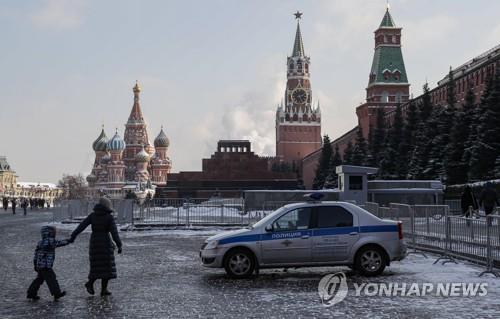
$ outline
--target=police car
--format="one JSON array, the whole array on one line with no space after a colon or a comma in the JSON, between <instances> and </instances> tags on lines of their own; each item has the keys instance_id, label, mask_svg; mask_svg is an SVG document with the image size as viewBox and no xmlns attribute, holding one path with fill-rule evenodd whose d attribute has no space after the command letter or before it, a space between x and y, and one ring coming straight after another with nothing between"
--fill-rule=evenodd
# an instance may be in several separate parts
<instances>
[{"instance_id":1,"label":"police car","mask_svg":"<svg viewBox=\"0 0 500 319\"><path fill-rule=\"evenodd\" d=\"M244 229L222 233L208 238L201 247L200 256L204 267L223 268L232 278L246 278L263 268L277 268L348 265L364 276L377 276L392 262L402 260L406 255L406 247L403 242L402 222L380 219L367 211L351 203L322 201L318 200L322 194L312 194L312 201L286 205L273 212L253 225Z\"/></svg>"}]
</instances>

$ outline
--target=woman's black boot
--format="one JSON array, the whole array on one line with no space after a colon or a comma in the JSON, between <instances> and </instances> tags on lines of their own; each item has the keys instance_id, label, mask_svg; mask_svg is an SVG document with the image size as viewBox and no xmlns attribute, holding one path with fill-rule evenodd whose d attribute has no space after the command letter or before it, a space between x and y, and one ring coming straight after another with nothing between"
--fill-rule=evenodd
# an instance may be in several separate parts
<instances>
[{"instance_id":1,"label":"woman's black boot","mask_svg":"<svg viewBox=\"0 0 500 319\"><path fill-rule=\"evenodd\" d=\"M102 285L101 288L101 296L106 296L111 295L111 293L107 288L108 284L108 280L106 279L102 279L101 284Z\"/></svg>"},{"instance_id":2,"label":"woman's black boot","mask_svg":"<svg viewBox=\"0 0 500 319\"><path fill-rule=\"evenodd\" d=\"M85 285L87 291L90 295L94 295L95 293L93 285L94 281L93 280L89 280Z\"/></svg>"}]
</instances>

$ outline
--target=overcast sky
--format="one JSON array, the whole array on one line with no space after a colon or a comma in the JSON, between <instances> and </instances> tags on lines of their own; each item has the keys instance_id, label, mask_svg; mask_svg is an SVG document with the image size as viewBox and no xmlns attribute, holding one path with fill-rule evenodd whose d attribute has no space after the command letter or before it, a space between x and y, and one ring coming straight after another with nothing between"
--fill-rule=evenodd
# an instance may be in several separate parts
<instances>
[{"instance_id":1,"label":"overcast sky","mask_svg":"<svg viewBox=\"0 0 500 319\"><path fill-rule=\"evenodd\" d=\"M171 141L169 155L173 162L173 171L201 169L201 159L212 155L218 139L250 139L256 152L263 155L275 155L274 117L276 106L283 96L286 80L286 56L291 53L296 25L292 13L298 10L304 12L301 24L306 54L310 56L313 98L320 101L323 117L323 132L335 138L356 125L355 107L363 101L373 53L373 32L378 26L385 11L385 0L292 1L278 0L199 1L75 0L16 1L0 0L0 26L2 30L0 126L0 155L6 155L22 181L55 182L65 173L89 173L94 155L91 147L103 123L109 138L117 127L121 135L133 102L132 87L137 79L142 87L141 104L152 142L162 124ZM412 91L416 96L427 78L432 88L446 74L450 65L457 66L500 43L500 0L391 0L391 12L396 24L403 27L403 53Z\"/></svg>"}]
</instances>

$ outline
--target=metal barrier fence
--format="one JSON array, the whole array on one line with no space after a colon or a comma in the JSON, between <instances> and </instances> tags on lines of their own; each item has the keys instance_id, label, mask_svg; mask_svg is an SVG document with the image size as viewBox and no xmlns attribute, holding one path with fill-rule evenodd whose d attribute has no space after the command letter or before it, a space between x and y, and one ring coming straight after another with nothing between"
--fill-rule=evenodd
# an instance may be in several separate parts
<instances>
[{"instance_id":1,"label":"metal barrier fence","mask_svg":"<svg viewBox=\"0 0 500 319\"><path fill-rule=\"evenodd\" d=\"M446 230L445 225L446 218L449 213L449 207L446 205L415 205L412 207L411 230L408 235L411 241L409 244L414 248L421 248L427 250L438 252L445 248L445 234Z\"/></svg>"},{"instance_id":2,"label":"metal barrier fence","mask_svg":"<svg viewBox=\"0 0 500 319\"><path fill-rule=\"evenodd\" d=\"M376 215L378 214L379 207L378 203L370 202L366 202L364 206L364 209L373 214Z\"/></svg>"},{"instance_id":3,"label":"metal barrier fence","mask_svg":"<svg viewBox=\"0 0 500 319\"><path fill-rule=\"evenodd\" d=\"M380 207L375 203L366 202L362 207L380 218L402 221L406 243L413 248L440 253L445 262L457 257L465 259L487 266L489 272L497 273L492 270L496 267L500 267L500 216L494 215L478 218L467 218L455 215L448 205L411 205L392 203L387 207ZM244 199L156 199L147 201L140 205L132 200L113 200L116 222L122 224L129 223L154 224L186 226L197 225L237 225L246 226L259 220L278 208L294 202L264 202L261 210L246 211ZM93 210L96 200L63 200L53 211L53 221L74 220L78 221L86 217Z\"/></svg>"},{"instance_id":4,"label":"metal barrier fence","mask_svg":"<svg viewBox=\"0 0 500 319\"><path fill-rule=\"evenodd\" d=\"M390 204L390 207L379 207L378 216L382 218L402 220L406 243L413 248L437 253L441 255L436 261L449 262L454 262L455 258L465 259L483 265L487 267L486 271L480 274L492 273L496 276L500 276L499 272L495 271L495 268L500 268L500 215L490 215L483 218L469 218L453 215L448 205L416 205L412 206L399 204Z\"/></svg>"},{"instance_id":5,"label":"metal barrier fence","mask_svg":"<svg viewBox=\"0 0 500 319\"><path fill-rule=\"evenodd\" d=\"M53 209L53 222L76 221L82 220L85 218L92 212L97 200L61 200ZM114 211L113 215L115 216L116 222L121 224L133 222L133 213L135 204L133 200L112 200Z\"/></svg>"},{"instance_id":6,"label":"metal barrier fence","mask_svg":"<svg viewBox=\"0 0 500 319\"><path fill-rule=\"evenodd\" d=\"M253 214L245 211L244 199L155 199L146 201L141 205L137 205L134 210L134 223L153 224L157 223L171 225L193 225L197 224L210 225L247 225L261 218L257 214Z\"/></svg>"},{"instance_id":7,"label":"metal barrier fence","mask_svg":"<svg viewBox=\"0 0 500 319\"><path fill-rule=\"evenodd\" d=\"M407 233L411 232L414 227L414 221L412 217L413 213L412 207L409 205L405 204L391 203L389 209L390 207L390 213L397 218L393 218L395 219L402 222L403 230L404 234L405 232Z\"/></svg>"},{"instance_id":8,"label":"metal barrier fence","mask_svg":"<svg viewBox=\"0 0 500 319\"><path fill-rule=\"evenodd\" d=\"M137 223L144 224L189 225L201 224L206 225L214 225L218 224L225 225L231 224L240 225L247 225L256 221L265 216L262 212L249 212L245 211L244 199L155 199L153 200L147 200L140 204L133 200L112 200L115 213L116 222L122 224L132 224ZM59 204L53 211L53 221L61 222L66 221L78 221L83 220L86 216L92 212L97 200L63 200Z\"/></svg>"}]
</instances>

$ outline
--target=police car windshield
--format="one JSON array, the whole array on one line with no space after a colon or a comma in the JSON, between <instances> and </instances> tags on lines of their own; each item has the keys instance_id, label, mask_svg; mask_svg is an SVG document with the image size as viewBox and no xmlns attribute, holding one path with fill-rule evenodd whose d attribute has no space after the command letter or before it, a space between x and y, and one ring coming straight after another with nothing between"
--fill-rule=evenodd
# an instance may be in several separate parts
<instances>
[{"instance_id":1,"label":"police car windshield","mask_svg":"<svg viewBox=\"0 0 500 319\"><path fill-rule=\"evenodd\" d=\"M278 214L286 209L285 208L284 206L280 208L271 213L254 224L250 226L252 228L259 227L265 224L277 214Z\"/></svg>"}]
</instances>

